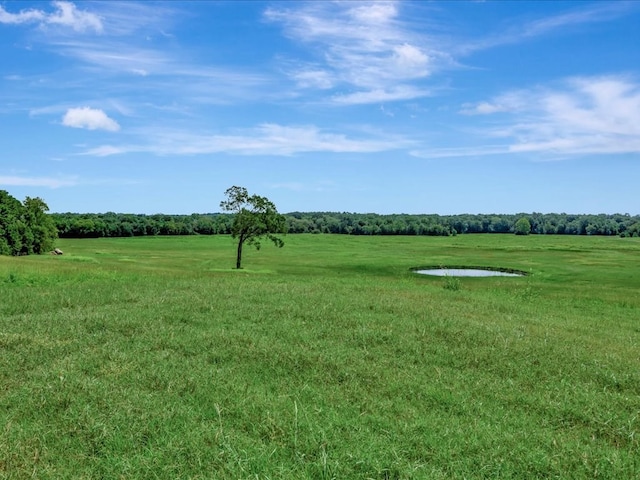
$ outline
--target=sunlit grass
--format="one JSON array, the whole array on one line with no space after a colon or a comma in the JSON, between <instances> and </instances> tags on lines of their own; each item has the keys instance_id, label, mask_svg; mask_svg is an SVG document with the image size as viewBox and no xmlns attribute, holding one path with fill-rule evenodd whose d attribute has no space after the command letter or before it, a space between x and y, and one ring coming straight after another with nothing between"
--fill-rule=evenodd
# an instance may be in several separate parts
<instances>
[{"instance_id":1,"label":"sunlit grass","mask_svg":"<svg viewBox=\"0 0 640 480\"><path fill-rule=\"evenodd\" d=\"M227 237L145 238L60 241L64 256L0 258L0 429L0 477L14 478L635 478L639 470L640 360L640 268L637 262L640 244L636 239L569 237L461 236L453 238L291 235L284 248L245 252L245 270L235 271L234 241ZM499 267L529 271L527 278L460 278L456 288L447 288L447 279L415 275L410 268L425 264Z\"/></svg>"}]
</instances>

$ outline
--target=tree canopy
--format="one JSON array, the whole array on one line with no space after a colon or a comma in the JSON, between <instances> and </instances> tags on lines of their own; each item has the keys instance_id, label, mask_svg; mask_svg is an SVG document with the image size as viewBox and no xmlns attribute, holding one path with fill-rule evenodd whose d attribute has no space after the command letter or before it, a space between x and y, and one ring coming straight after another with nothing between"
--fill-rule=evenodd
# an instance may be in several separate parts
<instances>
[{"instance_id":1,"label":"tree canopy","mask_svg":"<svg viewBox=\"0 0 640 480\"><path fill-rule=\"evenodd\" d=\"M52 250L57 236L57 230L53 219L47 215L48 207L42 199L27 197L23 203L20 202L4 190L0 190L0 255L18 255L39 254Z\"/></svg>"},{"instance_id":2,"label":"tree canopy","mask_svg":"<svg viewBox=\"0 0 640 480\"><path fill-rule=\"evenodd\" d=\"M531 231L531 224L528 219L529 218L524 217L520 217L515 224L514 229L516 235L529 235Z\"/></svg>"},{"instance_id":3,"label":"tree canopy","mask_svg":"<svg viewBox=\"0 0 640 480\"><path fill-rule=\"evenodd\" d=\"M594 235L630 237L640 237L640 216L625 214L576 214L554 213L482 214L439 215L435 214L390 214L331 212L293 212L284 214L288 233L320 233L362 235L403 235L444 236L475 233L515 233L515 223L524 216L530 221L530 234ZM117 237L155 235L192 235L231 234L234 215L230 213L160 214L106 213L50 213L61 238Z\"/></svg>"},{"instance_id":4,"label":"tree canopy","mask_svg":"<svg viewBox=\"0 0 640 480\"><path fill-rule=\"evenodd\" d=\"M276 234L284 234L287 230L286 218L277 212L276 206L268 198L257 195L250 195L245 187L232 186L224 192L227 200L223 200L220 204L221 209L234 215L231 227L231 235L238 240L236 262L236 268L241 269L243 244L252 245L259 249L261 245L261 239L266 238L271 241L278 247L282 247L285 242Z\"/></svg>"}]
</instances>

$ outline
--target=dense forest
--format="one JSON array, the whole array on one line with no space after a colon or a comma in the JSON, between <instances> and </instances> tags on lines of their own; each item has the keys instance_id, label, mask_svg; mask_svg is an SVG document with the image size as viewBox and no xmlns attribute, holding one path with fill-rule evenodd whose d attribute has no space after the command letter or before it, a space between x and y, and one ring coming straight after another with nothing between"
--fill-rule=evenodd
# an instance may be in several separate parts
<instances>
[{"instance_id":1,"label":"dense forest","mask_svg":"<svg viewBox=\"0 0 640 480\"><path fill-rule=\"evenodd\" d=\"M640 236L640 217L626 214L573 215L569 214L544 214L540 213L508 215L504 214L421 215L399 214L388 215L326 212L294 212L285 214L289 233L324 233L362 235L424 235L443 236L472 233L515 233L517 221L525 217L530 225L530 234L607 235L618 235L623 237ZM50 214L61 238L111 237L157 235L230 234L233 222L233 214L152 215L108 213L100 214L58 213Z\"/></svg>"},{"instance_id":2,"label":"dense forest","mask_svg":"<svg viewBox=\"0 0 640 480\"><path fill-rule=\"evenodd\" d=\"M44 253L53 249L57 233L53 220L47 213L48 207L42 199L28 197L22 202L11 196L5 190L0 190L0 255L23 255Z\"/></svg>"}]
</instances>

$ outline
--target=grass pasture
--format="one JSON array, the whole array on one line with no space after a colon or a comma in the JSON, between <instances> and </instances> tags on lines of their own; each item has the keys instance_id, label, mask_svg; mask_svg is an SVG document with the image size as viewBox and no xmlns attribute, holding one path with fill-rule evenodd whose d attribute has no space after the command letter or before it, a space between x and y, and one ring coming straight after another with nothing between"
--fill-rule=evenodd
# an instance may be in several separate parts
<instances>
[{"instance_id":1,"label":"grass pasture","mask_svg":"<svg viewBox=\"0 0 640 480\"><path fill-rule=\"evenodd\" d=\"M245 250L243 271L234 271L235 245L229 236L59 240L64 256L0 257L0 478L273 479L537 478L640 479L640 239L556 236L468 235L453 237L364 237L290 234L283 249ZM415 275L409 268L426 265L465 265L510 268L531 272L527 277L462 278L452 289L450 279Z\"/></svg>"}]
</instances>

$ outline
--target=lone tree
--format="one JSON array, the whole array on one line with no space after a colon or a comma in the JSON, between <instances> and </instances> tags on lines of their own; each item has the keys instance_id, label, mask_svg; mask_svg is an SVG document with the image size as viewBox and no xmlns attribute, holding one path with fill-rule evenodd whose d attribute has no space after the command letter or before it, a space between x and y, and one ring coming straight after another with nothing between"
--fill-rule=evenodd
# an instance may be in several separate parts
<instances>
[{"instance_id":1,"label":"lone tree","mask_svg":"<svg viewBox=\"0 0 640 480\"><path fill-rule=\"evenodd\" d=\"M285 242L275 234L286 234L286 220L284 216L278 213L274 204L265 197L248 194L247 189L243 187L233 186L225 191L226 199L219 204L222 210L235 214L231 230L232 237L238 239L236 266L237 270L241 268L243 244L254 245L258 251L261 245L261 239L266 238L270 240L278 247L282 247Z\"/></svg>"}]
</instances>

